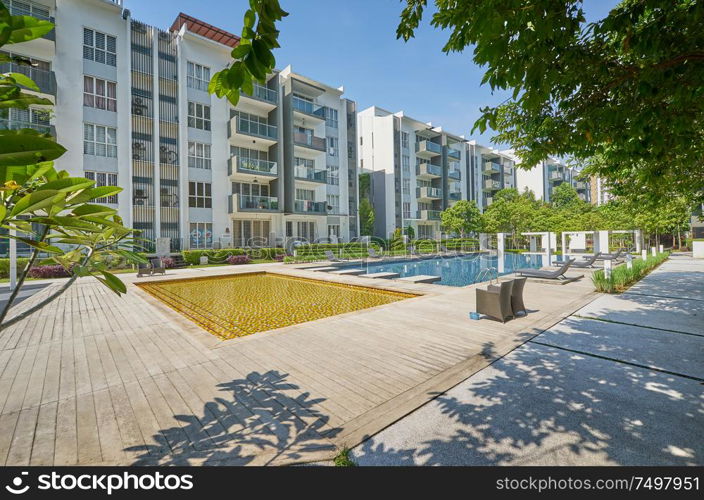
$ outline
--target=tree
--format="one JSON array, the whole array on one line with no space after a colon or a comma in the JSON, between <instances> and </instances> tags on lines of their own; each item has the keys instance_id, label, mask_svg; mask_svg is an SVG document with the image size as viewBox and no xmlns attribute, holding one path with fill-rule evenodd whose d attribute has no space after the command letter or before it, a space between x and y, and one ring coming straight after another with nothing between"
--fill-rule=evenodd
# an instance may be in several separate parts
<instances>
[{"instance_id":1,"label":"tree","mask_svg":"<svg viewBox=\"0 0 704 500\"><path fill-rule=\"evenodd\" d=\"M483 218L479 209L474 201L460 200L441 212L441 224L444 229L451 232L460 234L463 238L468 233L477 232L481 230L483 223Z\"/></svg>"},{"instance_id":2,"label":"tree","mask_svg":"<svg viewBox=\"0 0 704 500\"><path fill-rule=\"evenodd\" d=\"M374 234L375 214L374 209L370 201L366 198L362 198L359 203L360 234L363 235L370 236Z\"/></svg>"},{"instance_id":3,"label":"tree","mask_svg":"<svg viewBox=\"0 0 704 500\"><path fill-rule=\"evenodd\" d=\"M107 268L110 258L124 258L134 262L147 262L131 250L135 244L132 230L125 227L114 209L95 203L98 199L118 193L121 188L111 186L95 187L92 180L70 176L66 171L57 171L51 162L66 151L53 138L30 129L16 130L0 130L0 225L4 231L0 237L18 240L30 246L32 250L28 263L19 276L17 285L0 311L0 330L18 322L56 299L81 276L93 276L118 295L126 292L126 286ZM20 292L31 267L37 262L41 254L46 255L42 262L62 265L72 276L59 288L23 312L7 320L7 315ZM39 88L29 77L19 73L8 73L0 76L0 109L26 109L31 105L51 106L51 101L26 92L25 89L38 92ZM52 23L27 16L11 16L4 4L0 3L0 46L24 42L40 37L53 29ZM30 64L27 59L0 52L0 61Z\"/></svg>"},{"instance_id":4,"label":"tree","mask_svg":"<svg viewBox=\"0 0 704 500\"><path fill-rule=\"evenodd\" d=\"M532 220L536 214L537 204L533 196L527 193L520 194L517 190L513 188L501 190L494 195L492 204L486 209L483 215L484 226L484 230L488 232L501 232L514 234L531 230L532 226Z\"/></svg>"},{"instance_id":5,"label":"tree","mask_svg":"<svg viewBox=\"0 0 704 500\"><path fill-rule=\"evenodd\" d=\"M554 188L550 196L552 205L556 208L576 208L587 202L581 200L576 190L570 185L566 183L562 183Z\"/></svg>"},{"instance_id":6,"label":"tree","mask_svg":"<svg viewBox=\"0 0 704 500\"><path fill-rule=\"evenodd\" d=\"M594 23L586 23L581 0L435 0L436 11L432 17L432 25L451 32L443 51L461 51L473 46L473 61L486 69L482 81L494 89L512 90L512 97L498 106L483 108L475 127L483 132L489 127L497 131L496 142L512 144L524 168L529 168L550 155L571 156L587 165L587 173L598 175L607 180L615 194L655 199L677 193L688 199L704 199L704 29L704 2L697 0L624 0L604 18ZM396 35L406 40L413 36L423 16L428 0L407 0Z\"/></svg>"},{"instance_id":7,"label":"tree","mask_svg":"<svg viewBox=\"0 0 704 500\"><path fill-rule=\"evenodd\" d=\"M415 238L415 231L412 225L409 225L404 228L404 233L408 238L410 240L414 240Z\"/></svg>"}]
</instances>

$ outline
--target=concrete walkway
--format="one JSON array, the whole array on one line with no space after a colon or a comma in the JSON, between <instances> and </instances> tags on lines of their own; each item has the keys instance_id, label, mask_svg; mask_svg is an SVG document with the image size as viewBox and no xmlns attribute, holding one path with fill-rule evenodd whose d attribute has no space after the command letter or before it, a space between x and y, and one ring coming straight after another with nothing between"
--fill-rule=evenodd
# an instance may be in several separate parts
<instances>
[{"instance_id":1,"label":"concrete walkway","mask_svg":"<svg viewBox=\"0 0 704 500\"><path fill-rule=\"evenodd\" d=\"M352 450L355 461L364 465L704 465L704 262L680 254L673 257L623 295L603 295L574 314Z\"/></svg>"}]
</instances>

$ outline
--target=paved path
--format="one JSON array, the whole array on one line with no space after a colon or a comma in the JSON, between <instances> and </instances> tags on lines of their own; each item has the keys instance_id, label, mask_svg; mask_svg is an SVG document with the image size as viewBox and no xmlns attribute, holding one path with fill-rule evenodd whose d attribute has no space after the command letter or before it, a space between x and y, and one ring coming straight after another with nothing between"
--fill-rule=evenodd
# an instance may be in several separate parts
<instances>
[{"instance_id":1,"label":"paved path","mask_svg":"<svg viewBox=\"0 0 704 500\"><path fill-rule=\"evenodd\" d=\"M704 261L676 255L623 295L601 297L470 378L357 447L352 454L361 465L610 465L704 465L704 286Z\"/></svg>"},{"instance_id":2,"label":"paved path","mask_svg":"<svg viewBox=\"0 0 704 500\"><path fill-rule=\"evenodd\" d=\"M330 281L414 292L423 295L383 306L226 341L220 341L132 284L133 276L121 275L128 283L128 294L120 298L92 279L83 278L49 306L0 333L0 465L133 464L279 464L332 458L340 446L357 444L483 368L594 299L590 280L564 286L531 283L525 288L532 314L505 324L493 321L471 321L467 313L474 309L474 287L461 288L315 273L279 263L176 271L150 281L191 276L209 276L263 270ZM16 311L24 310L61 284L56 282L17 305Z\"/></svg>"}]
</instances>

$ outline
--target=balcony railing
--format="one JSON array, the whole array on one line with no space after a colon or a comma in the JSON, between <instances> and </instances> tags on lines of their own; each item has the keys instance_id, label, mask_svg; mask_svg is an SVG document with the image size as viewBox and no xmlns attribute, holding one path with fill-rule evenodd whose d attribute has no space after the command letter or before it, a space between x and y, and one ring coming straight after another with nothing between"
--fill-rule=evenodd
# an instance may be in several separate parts
<instances>
[{"instance_id":1,"label":"balcony railing","mask_svg":"<svg viewBox=\"0 0 704 500\"><path fill-rule=\"evenodd\" d=\"M482 170L486 173L497 173L501 172L501 165L493 162L485 162L484 165L484 170Z\"/></svg>"},{"instance_id":2,"label":"balcony railing","mask_svg":"<svg viewBox=\"0 0 704 500\"><path fill-rule=\"evenodd\" d=\"M419 187L417 189L416 196L419 198L427 198L438 199L442 198L442 191L440 188L428 187Z\"/></svg>"},{"instance_id":3,"label":"balcony railing","mask_svg":"<svg viewBox=\"0 0 704 500\"><path fill-rule=\"evenodd\" d=\"M32 129L45 134L53 134L53 127L49 124L45 124L30 122L16 120L3 118L0 118L0 130L7 130Z\"/></svg>"},{"instance_id":4,"label":"balcony railing","mask_svg":"<svg viewBox=\"0 0 704 500\"><path fill-rule=\"evenodd\" d=\"M490 180L485 180L484 184L484 188L490 190L496 190L501 188L501 183L498 181L492 180L488 179Z\"/></svg>"},{"instance_id":5,"label":"balcony railing","mask_svg":"<svg viewBox=\"0 0 704 500\"><path fill-rule=\"evenodd\" d=\"M440 220L440 211L438 210L421 210L420 213L420 219L425 220Z\"/></svg>"},{"instance_id":6,"label":"balcony railing","mask_svg":"<svg viewBox=\"0 0 704 500\"><path fill-rule=\"evenodd\" d=\"M297 179L312 181L314 182L327 183L327 170L317 170L313 168L306 167L300 166L296 166L294 170L294 174Z\"/></svg>"},{"instance_id":7,"label":"balcony railing","mask_svg":"<svg viewBox=\"0 0 704 500\"><path fill-rule=\"evenodd\" d=\"M272 140L277 140L277 126L265 124L259 122L246 119L236 115L236 132L242 134L249 135Z\"/></svg>"},{"instance_id":8,"label":"balcony railing","mask_svg":"<svg viewBox=\"0 0 704 500\"><path fill-rule=\"evenodd\" d=\"M326 202L319 202L303 200L295 200L294 205L294 211L300 213L306 213L319 214L323 215L327 213L327 207Z\"/></svg>"},{"instance_id":9,"label":"balcony railing","mask_svg":"<svg viewBox=\"0 0 704 500\"><path fill-rule=\"evenodd\" d=\"M551 171L549 175L549 179L552 181L559 181L564 180L565 176L565 174L559 171Z\"/></svg>"},{"instance_id":10,"label":"balcony railing","mask_svg":"<svg viewBox=\"0 0 704 500\"><path fill-rule=\"evenodd\" d=\"M57 88L55 75L53 71L36 68L32 66L10 62L8 63L0 63L0 73L10 73L8 72L20 73L27 76L35 82L40 89L42 93L44 93L56 96Z\"/></svg>"},{"instance_id":11,"label":"balcony railing","mask_svg":"<svg viewBox=\"0 0 704 500\"><path fill-rule=\"evenodd\" d=\"M452 169L448 171L448 176L450 179L459 180L461 179L461 172L460 170Z\"/></svg>"},{"instance_id":12,"label":"balcony railing","mask_svg":"<svg viewBox=\"0 0 704 500\"><path fill-rule=\"evenodd\" d=\"M297 145L325 152L326 148L326 139L317 137L312 135L298 132L294 132L294 143Z\"/></svg>"},{"instance_id":13,"label":"balcony railing","mask_svg":"<svg viewBox=\"0 0 704 500\"><path fill-rule=\"evenodd\" d=\"M455 191L449 193L449 199L455 201L460 200L462 196L462 195L461 191Z\"/></svg>"},{"instance_id":14,"label":"balcony railing","mask_svg":"<svg viewBox=\"0 0 704 500\"><path fill-rule=\"evenodd\" d=\"M276 176L278 173L277 163L269 161L257 159L239 157L239 156L230 157L229 176L236 172L259 175L260 174Z\"/></svg>"},{"instance_id":15,"label":"balcony railing","mask_svg":"<svg viewBox=\"0 0 704 500\"><path fill-rule=\"evenodd\" d=\"M422 163L416 166L416 175L420 177L424 177L437 178L442 176L442 168L439 166L427 163Z\"/></svg>"},{"instance_id":16,"label":"balcony railing","mask_svg":"<svg viewBox=\"0 0 704 500\"><path fill-rule=\"evenodd\" d=\"M274 90L257 83L255 83L253 87L253 92L250 94L243 93L243 95L266 102L273 104L277 104L278 100L278 92Z\"/></svg>"},{"instance_id":17,"label":"balcony railing","mask_svg":"<svg viewBox=\"0 0 704 500\"><path fill-rule=\"evenodd\" d=\"M261 210L266 211L275 211L279 209L278 198L274 197L255 196L232 195L236 198L238 198L237 207L239 210L255 211Z\"/></svg>"},{"instance_id":18,"label":"balcony railing","mask_svg":"<svg viewBox=\"0 0 704 500\"><path fill-rule=\"evenodd\" d=\"M416 147L415 149L416 153L429 153L438 155L442 153L442 146L427 140L423 140L416 143Z\"/></svg>"},{"instance_id":19,"label":"balcony railing","mask_svg":"<svg viewBox=\"0 0 704 500\"><path fill-rule=\"evenodd\" d=\"M324 120L325 118L325 111L324 107L294 96L292 98L292 104L294 109L305 114Z\"/></svg>"},{"instance_id":20,"label":"balcony railing","mask_svg":"<svg viewBox=\"0 0 704 500\"><path fill-rule=\"evenodd\" d=\"M578 190L583 190L588 189L586 182L580 181L576 181L574 187Z\"/></svg>"},{"instance_id":21,"label":"balcony railing","mask_svg":"<svg viewBox=\"0 0 704 500\"><path fill-rule=\"evenodd\" d=\"M458 160L458 162L461 158L461 152L457 150L452 148L448 148L448 157L452 160Z\"/></svg>"}]
</instances>

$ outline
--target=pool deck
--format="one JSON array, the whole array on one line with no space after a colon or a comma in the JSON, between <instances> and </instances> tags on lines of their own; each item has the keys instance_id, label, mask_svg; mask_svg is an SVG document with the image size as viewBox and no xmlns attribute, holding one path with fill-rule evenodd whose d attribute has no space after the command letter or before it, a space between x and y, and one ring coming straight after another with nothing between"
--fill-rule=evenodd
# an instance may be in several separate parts
<instances>
[{"instance_id":1,"label":"pool deck","mask_svg":"<svg viewBox=\"0 0 704 500\"><path fill-rule=\"evenodd\" d=\"M474 286L463 288L315 272L280 263L169 271L165 277L141 278L140 282L263 271L421 294L415 298L231 340L220 341L134 285L135 275L120 275L128 284L128 294L119 298L92 278L81 279L48 307L0 333L0 463L7 465L156 465L244 465L285 464L330 459L341 446L355 446L596 299L589 277L565 286L528 282L525 292L528 315L503 324L492 320L470 321L468 312L474 310ZM62 282L56 282L15 307L18 312L39 300Z\"/></svg>"}]
</instances>

